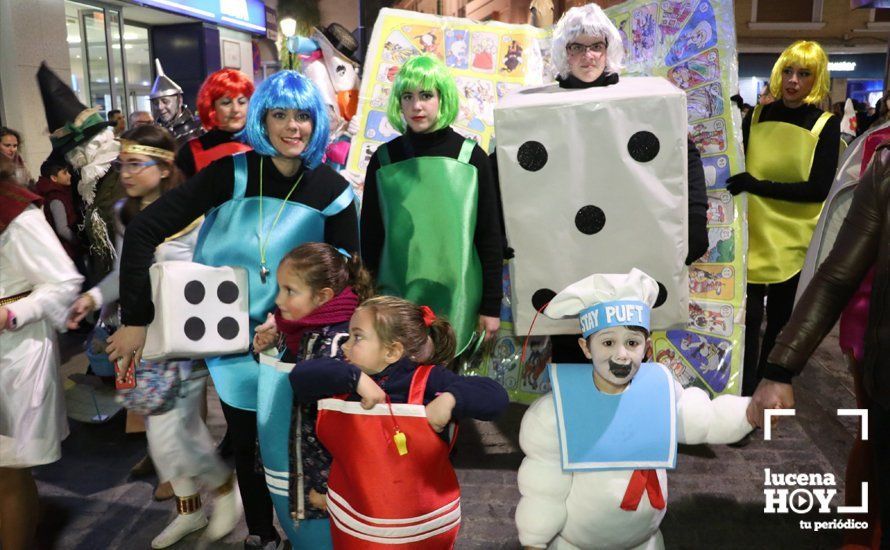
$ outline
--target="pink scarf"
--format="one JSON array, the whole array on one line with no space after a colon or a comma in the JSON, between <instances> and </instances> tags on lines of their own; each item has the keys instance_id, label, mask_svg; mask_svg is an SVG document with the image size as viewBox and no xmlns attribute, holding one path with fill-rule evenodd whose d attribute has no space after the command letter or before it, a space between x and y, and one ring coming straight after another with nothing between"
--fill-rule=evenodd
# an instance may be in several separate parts
<instances>
[{"instance_id":1,"label":"pink scarf","mask_svg":"<svg viewBox=\"0 0 890 550\"><path fill-rule=\"evenodd\" d=\"M284 334L287 347L292 351L299 351L304 332L308 329L319 328L349 321L359 303L357 295L353 292L352 288L347 286L338 294L303 318L295 320L286 320L282 318L280 310L275 310L275 318L277 329Z\"/></svg>"}]
</instances>

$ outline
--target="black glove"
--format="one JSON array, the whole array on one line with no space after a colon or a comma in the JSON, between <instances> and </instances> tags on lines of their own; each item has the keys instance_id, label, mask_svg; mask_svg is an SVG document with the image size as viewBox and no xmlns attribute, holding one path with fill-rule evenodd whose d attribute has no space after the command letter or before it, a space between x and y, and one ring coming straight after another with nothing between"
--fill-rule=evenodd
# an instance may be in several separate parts
<instances>
[{"instance_id":1,"label":"black glove","mask_svg":"<svg viewBox=\"0 0 890 550\"><path fill-rule=\"evenodd\" d=\"M727 186L727 190L733 195L737 195L742 192L749 192L757 184L761 181L754 177L747 172L743 172L730 177L726 180Z\"/></svg>"}]
</instances>

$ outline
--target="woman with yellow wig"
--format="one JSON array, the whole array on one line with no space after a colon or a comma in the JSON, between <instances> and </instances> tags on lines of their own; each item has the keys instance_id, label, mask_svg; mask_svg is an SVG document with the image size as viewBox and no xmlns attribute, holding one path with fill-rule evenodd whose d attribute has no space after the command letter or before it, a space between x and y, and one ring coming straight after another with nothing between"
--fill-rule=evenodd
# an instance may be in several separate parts
<instances>
[{"instance_id":1,"label":"woman with yellow wig","mask_svg":"<svg viewBox=\"0 0 890 550\"><path fill-rule=\"evenodd\" d=\"M733 195L748 192L748 226L749 232L746 334L742 394L751 396L761 377L774 378L767 370L766 360L778 334L790 317L801 269L812 234L836 172L840 142L840 119L818 107L829 91L828 57L820 45L811 41L797 41L783 52L773 68L769 85L770 93L777 100L767 105L758 105L745 119L743 126L747 170L727 179L727 188ZM765 308L767 323L763 341L758 342Z\"/></svg>"}]
</instances>

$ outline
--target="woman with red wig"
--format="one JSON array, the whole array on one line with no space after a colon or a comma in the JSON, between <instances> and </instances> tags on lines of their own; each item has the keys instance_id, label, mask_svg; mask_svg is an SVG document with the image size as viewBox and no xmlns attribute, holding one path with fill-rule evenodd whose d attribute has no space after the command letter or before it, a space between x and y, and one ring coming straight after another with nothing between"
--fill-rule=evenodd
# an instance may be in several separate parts
<instances>
[{"instance_id":1,"label":"woman with red wig","mask_svg":"<svg viewBox=\"0 0 890 550\"><path fill-rule=\"evenodd\" d=\"M182 171L189 178L215 160L240 152L250 150L249 146L237 140L235 136L245 125L249 99L255 89L251 79L242 72L232 69L222 69L209 75L200 88L197 100L198 114L206 133L200 137L194 138L178 151L175 163Z\"/></svg>"}]
</instances>

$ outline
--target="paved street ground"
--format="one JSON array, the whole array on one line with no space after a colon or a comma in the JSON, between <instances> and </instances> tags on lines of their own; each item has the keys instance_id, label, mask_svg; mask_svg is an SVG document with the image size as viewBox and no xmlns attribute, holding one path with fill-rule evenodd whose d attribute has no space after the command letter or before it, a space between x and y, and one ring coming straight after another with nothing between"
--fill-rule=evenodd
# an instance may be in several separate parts
<instances>
[{"instance_id":1,"label":"paved street ground","mask_svg":"<svg viewBox=\"0 0 890 550\"><path fill-rule=\"evenodd\" d=\"M758 431L745 447L711 446L681 447L676 470L670 473L669 506L662 528L667 548L755 548L810 549L839 547L841 538L839 531L812 532L800 529L800 519L821 520L840 518L837 514L801 516L764 514L763 468L784 472L833 473L843 494L843 471L858 419L836 417L836 409L855 407L851 381L837 347L836 333L832 333L814 356L804 375L796 382L797 416L780 424L772 441L766 442ZM133 480L128 477L130 467L145 454L145 436L124 434L124 414L98 426L71 421L71 434L63 446L63 458L59 462L35 469L43 508L38 548L65 550L121 549L125 550L149 548L150 541L175 515L173 502L156 503L150 498L157 479ZM523 457L517 442L519 425L525 406L512 405L508 413L497 423L464 422L454 458L462 487L464 519L457 548L464 549L519 549L513 518L519 494L516 485L516 471ZM69 340L64 375L85 371L86 359ZM215 549L239 549L247 531L243 523L225 540L210 546ZM220 435L224 428L218 401L212 402L208 421L214 434ZM176 548L195 548L196 535L180 543ZM834 502L843 503L841 493Z\"/></svg>"}]
</instances>

